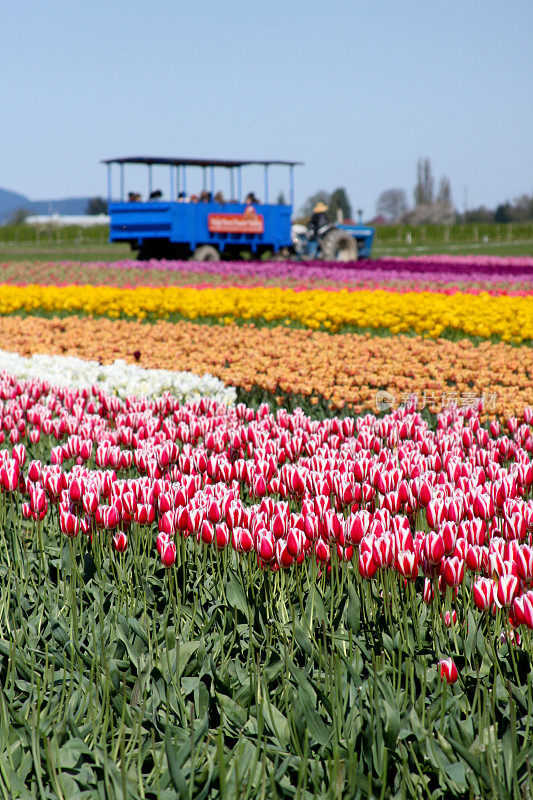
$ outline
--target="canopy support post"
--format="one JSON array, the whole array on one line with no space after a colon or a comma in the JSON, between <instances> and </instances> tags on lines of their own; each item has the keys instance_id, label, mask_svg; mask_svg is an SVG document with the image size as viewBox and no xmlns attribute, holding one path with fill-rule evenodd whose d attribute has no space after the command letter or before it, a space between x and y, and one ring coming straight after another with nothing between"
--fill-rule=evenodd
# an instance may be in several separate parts
<instances>
[{"instance_id":1,"label":"canopy support post","mask_svg":"<svg viewBox=\"0 0 533 800\"><path fill-rule=\"evenodd\" d=\"M292 207L294 204L294 166L290 164L290 203Z\"/></svg>"}]
</instances>

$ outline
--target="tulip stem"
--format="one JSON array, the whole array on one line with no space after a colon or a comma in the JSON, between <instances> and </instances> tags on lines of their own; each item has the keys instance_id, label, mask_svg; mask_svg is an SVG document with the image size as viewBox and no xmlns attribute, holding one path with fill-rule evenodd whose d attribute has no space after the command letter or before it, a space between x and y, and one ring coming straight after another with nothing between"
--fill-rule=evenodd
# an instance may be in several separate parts
<instances>
[{"instance_id":1,"label":"tulip stem","mask_svg":"<svg viewBox=\"0 0 533 800\"><path fill-rule=\"evenodd\" d=\"M521 682L518 674L518 670L514 650L514 643L515 633L511 626L508 616L506 614L506 623L505 621L507 642L513 668L514 676L518 686Z\"/></svg>"},{"instance_id":2,"label":"tulip stem","mask_svg":"<svg viewBox=\"0 0 533 800\"><path fill-rule=\"evenodd\" d=\"M77 610L76 587L76 575L74 551L72 537L69 537L69 542L71 566L70 596L71 608L71 640L77 642Z\"/></svg>"}]
</instances>

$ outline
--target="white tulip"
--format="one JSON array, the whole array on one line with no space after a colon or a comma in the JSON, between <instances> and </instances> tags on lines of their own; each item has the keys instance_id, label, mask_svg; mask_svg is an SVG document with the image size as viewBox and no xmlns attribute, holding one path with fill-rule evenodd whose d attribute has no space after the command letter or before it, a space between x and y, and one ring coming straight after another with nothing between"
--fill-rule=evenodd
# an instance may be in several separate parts
<instances>
[{"instance_id":1,"label":"white tulip","mask_svg":"<svg viewBox=\"0 0 533 800\"><path fill-rule=\"evenodd\" d=\"M75 357L53 356L37 354L27 358L16 353L0 350L0 370L24 378L35 378L48 381L54 385L82 388L96 385L106 392L123 398L128 396L159 397L166 392L183 402L209 396L221 404L232 405L236 400L236 388L225 386L222 381L209 374L199 376L189 372L174 372L167 370L146 369L118 358L112 365L102 365L94 361L86 361Z\"/></svg>"}]
</instances>

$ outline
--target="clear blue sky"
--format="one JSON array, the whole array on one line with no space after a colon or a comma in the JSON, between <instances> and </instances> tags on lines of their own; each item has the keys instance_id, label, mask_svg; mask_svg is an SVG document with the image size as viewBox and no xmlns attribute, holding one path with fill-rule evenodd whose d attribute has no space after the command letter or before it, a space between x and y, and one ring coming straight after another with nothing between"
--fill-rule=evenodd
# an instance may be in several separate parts
<instances>
[{"instance_id":1,"label":"clear blue sky","mask_svg":"<svg viewBox=\"0 0 533 800\"><path fill-rule=\"evenodd\" d=\"M2 39L0 50L0 186L37 199L106 194L106 178L100 158L137 154L225 158L279 158L305 161L296 176L296 206L317 189L345 186L354 205L372 217L379 192L390 187L405 188L411 203L418 157L430 157L436 182L444 175L450 177L455 205L462 210L467 186L469 207L494 204L533 191L533 3L529 0L448 0L335 1L247 0L48 0L4 0L1 13ZM242 187L262 195L261 176L252 174ZM135 172L125 188L145 191L144 175ZM168 191L167 175L155 181Z\"/></svg>"}]
</instances>

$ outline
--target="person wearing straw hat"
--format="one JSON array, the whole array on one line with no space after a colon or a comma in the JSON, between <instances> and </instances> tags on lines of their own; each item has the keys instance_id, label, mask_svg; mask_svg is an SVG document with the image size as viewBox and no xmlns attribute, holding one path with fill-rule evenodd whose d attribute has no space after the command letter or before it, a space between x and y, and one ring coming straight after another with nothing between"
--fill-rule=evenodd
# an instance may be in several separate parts
<instances>
[{"instance_id":1,"label":"person wearing straw hat","mask_svg":"<svg viewBox=\"0 0 533 800\"><path fill-rule=\"evenodd\" d=\"M317 238L320 229L329 224L326 214L328 207L324 202L320 201L313 207L313 212L308 225L308 235L311 240Z\"/></svg>"}]
</instances>

